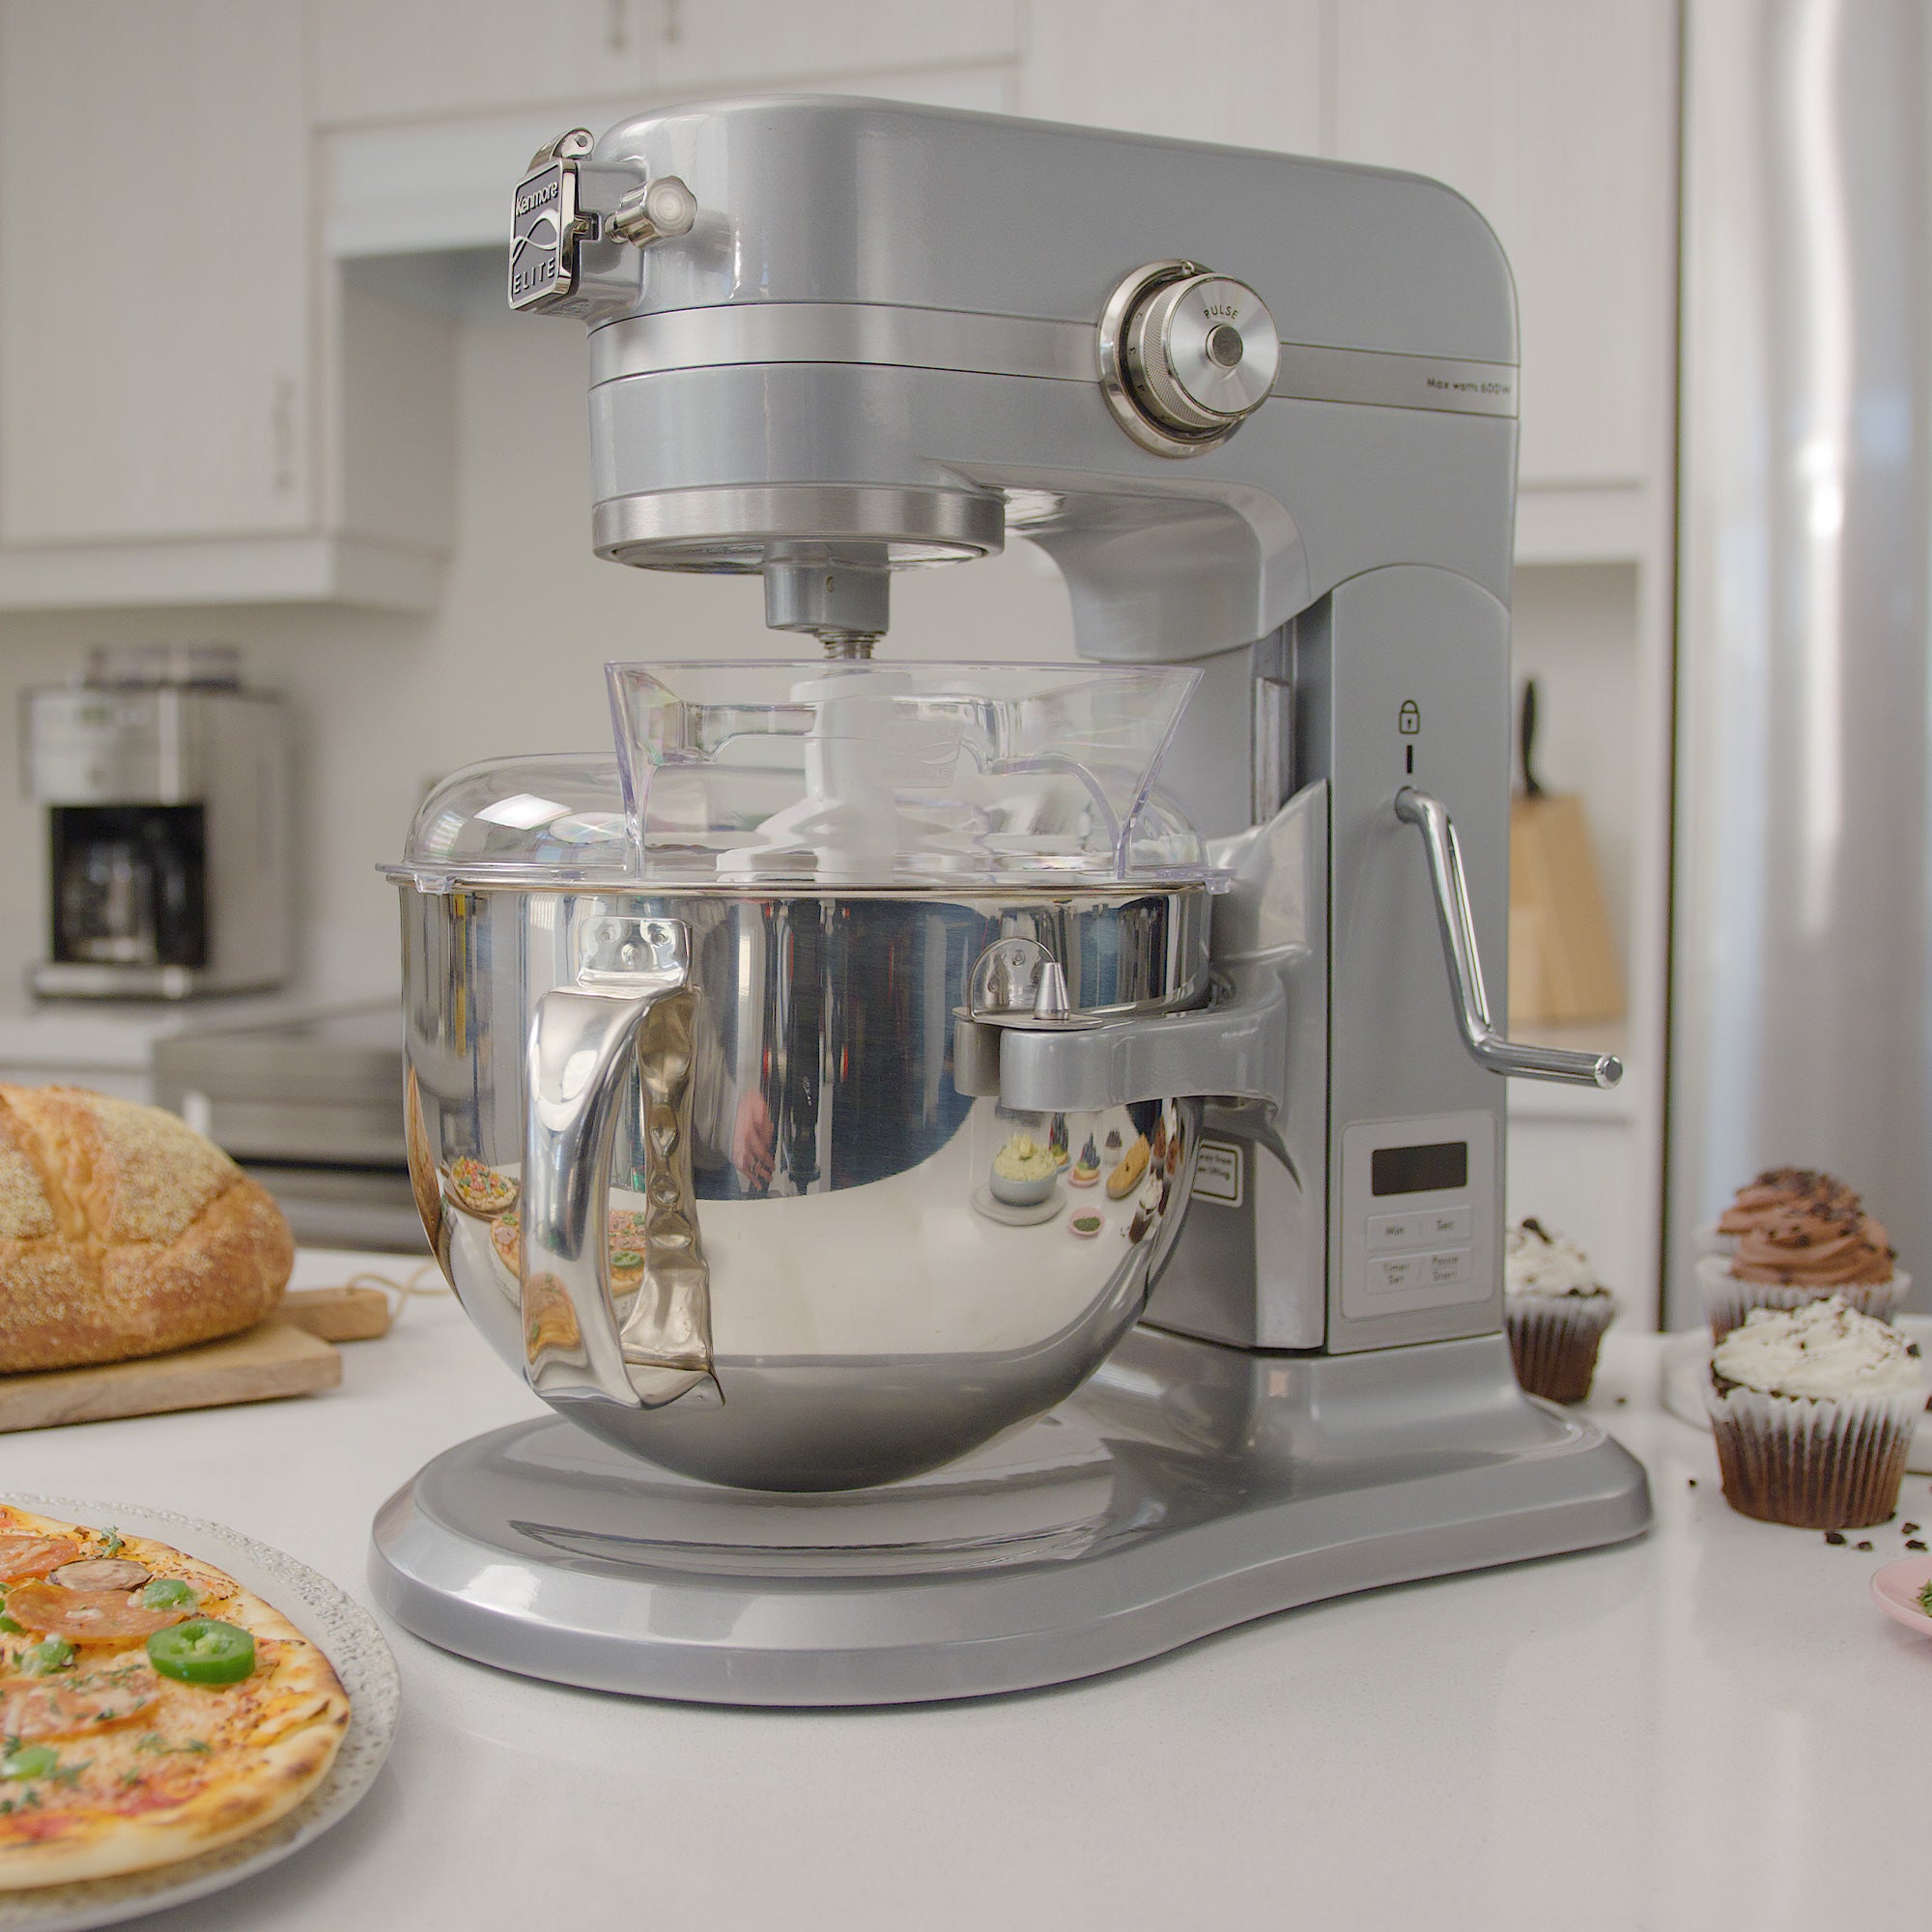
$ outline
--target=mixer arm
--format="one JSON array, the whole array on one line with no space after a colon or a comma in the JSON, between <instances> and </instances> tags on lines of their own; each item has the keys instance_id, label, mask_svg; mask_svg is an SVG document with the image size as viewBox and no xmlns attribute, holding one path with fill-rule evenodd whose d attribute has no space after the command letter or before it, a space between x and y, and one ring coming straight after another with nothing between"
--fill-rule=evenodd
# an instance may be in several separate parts
<instances>
[{"instance_id":1,"label":"mixer arm","mask_svg":"<svg viewBox=\"0 0 1932 1932\"><path fill-rule=\"evenodd\" d=\"M1202 1009L1060 1030L1041 1030L961 1017L955 1029L955 1081L965 1094L995 1094L1009 1108L1045 1113L1096 1110L1160 1098L1208 1096L1278 1104L1288 1048L1287 997L1279 973L1270 966L1245 965L1217 980L1214 999Z\"/></svg>"},{"instance_id":2,"label":"mixer arm","mask_svg":"<svg viewBox=\"0 0 1932 1932\"><path fill-rule=\"evenodd\" d=\"M1064 974L1036 942L1009 938L981 954L955 1035L955 1082L964 1094L997 1095L1008 1107L1043 1113L1095 1109L1161 1098L1200 1097L1259 1104L1270 1118L1287 1106L1290 977L1324 952L1321 919L1327 893L1328 785L1324 780L1303 787L1267 822L1217 845L1212 856L1230 882L1213 914L1214 992L1206 1006L1188 1010L1099 1021L1066 1010Z\"/></svg>"},{"instance_id":3,"label":"mixer arm","mask_svg":"<svg viewBox=\"0 0 1932 1932\"><path fill-rule=\"evenodd\" d=\"M1624 1067L1615 1056L1511 1041L1497 1035L1491 1018L1466 884L1453 822L1438 799L1406 785L1397 793L1393 808L1398 818L1419 830L1425 847L1435 901L1438 926L1461 1034L1470 1055L1494 1073L1610 1089L1619 1083Z\"/></svg>"}]
</instances>

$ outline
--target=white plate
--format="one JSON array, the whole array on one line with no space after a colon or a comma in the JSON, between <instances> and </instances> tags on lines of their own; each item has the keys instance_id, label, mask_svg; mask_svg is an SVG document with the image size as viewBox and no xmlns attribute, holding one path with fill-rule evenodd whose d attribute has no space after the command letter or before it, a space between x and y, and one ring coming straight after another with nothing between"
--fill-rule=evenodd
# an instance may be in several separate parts
<instances>
[{"instance_id":1,"label":"white plate","mask_svg":"<svg viewBox=\"0 0 1932 1932\"><path fill-rule=\"evenodd\" d=\"M71 1498L8 1493L3 1500L32 1513L92 1527L109 1527L154 1539L212 1563L281 1612L328 1658L350 1697L350 1725L324 1782L294 1809L262 1831L189 1860L124 1876L0 1893L0 1932L74 1932L118 1922L204 1895L248 1877L298 1850L345 1815L368 1789L384 1762L396 1727L401 1690L393 1656L374 1617L327 1579L279 1550L218 1525L168 1512Z\"/></svg>"},{"instance_id":2,"label":"white plate","mask_svg":"<svg viewBox=\"0 0 1932 1932\"><path fill-rule=\"evenodd\" d=\"M1886 1614L1919 1635L1932 1635L1932 1620L1918 1601L1919 1592L1932 1577L1932 1556L1917 1555L1882 1566L1871 1577L1871 1589L1875 1602Z\"/></svg>"},{"instance_id":3,"label":"white plate","mask_svg":"<svg viewBox=\"0 0 1932 1932\"><path fill-rule=\"evenodd\" d=\"M1020 1205L1002 1202L983 1185L972 1195L972 1206L987 1219L1011 1227L1023 1227L1037 1225L1049 1221L1063 1210L1065 1200L1058 1186L1042 1203Z\"/></svg>"},{"instance_id":4,"label":"white plate","mask_svg":"<svg viewBox=\"0 0 1932 1932\"><path fill-rule=\"evenodd\" d=\"M1681 1419L1708 1431L1710 1423L1704 1401L1713 1346L1707 1328L1666 1337L1663 1356L1662 1398L1665 1408ZM1907 1469L1915 1474L1932 1474L1932 1414L1920 1418L1908 1453ZM1895 1318L1893 1324L1907 1339L1918 1343L1921 1352L1921 1368L1932 1361L1932 1318L1908 1314Z\"/></svg>"}]
</instances>

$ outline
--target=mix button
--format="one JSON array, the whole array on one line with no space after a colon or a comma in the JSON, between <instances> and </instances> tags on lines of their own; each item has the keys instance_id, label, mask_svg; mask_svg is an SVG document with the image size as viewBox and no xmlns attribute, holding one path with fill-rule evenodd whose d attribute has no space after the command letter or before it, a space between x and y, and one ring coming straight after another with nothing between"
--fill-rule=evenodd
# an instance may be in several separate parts
<instances>
[{"instance_id":1,"label":"mix button","mask_svg":"<svg viewBox=\"0 0 1932 1932\"><path fill-rule=\"evenodd\" d=\"M1414 1210L1372 1216L1368 1222L1368 1240L1371 1251L1426 1246L1441 1242L1467 1241L1471 1234L1471 1209L1466 1206Z\"/></svg>"}]
</instances>

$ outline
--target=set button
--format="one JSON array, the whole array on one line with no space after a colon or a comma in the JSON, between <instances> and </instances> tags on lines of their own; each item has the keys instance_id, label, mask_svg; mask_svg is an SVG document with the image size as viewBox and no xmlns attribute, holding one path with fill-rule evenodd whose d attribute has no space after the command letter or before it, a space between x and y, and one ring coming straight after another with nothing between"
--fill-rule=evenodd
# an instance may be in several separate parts
<instances>
[{"instance_id":1,"label":"set button","mask_svg":"<svg viewBox=\"0 0 1932 1932\"><path fill-rule=\"evenodd\" d=\"M1372 1293L1465 1284L1471 1279L1471 1248L1464 1246L1451 1249L1379 1256L1369 1263L1368 1289Z\"/></svg>"},{"instance_id":2,"label":"set button","mask_svg":"<svg viewBox=\"0 0 1932 1932\"><path fill-rule=\"evenodd\" d=\"M1471 1208L1465 1206L1389 1213L1371 1217L1368 1222L1368 1240L1371 1251L1428 1246L1470 1239Z\"/></svg>"}]
</instances>

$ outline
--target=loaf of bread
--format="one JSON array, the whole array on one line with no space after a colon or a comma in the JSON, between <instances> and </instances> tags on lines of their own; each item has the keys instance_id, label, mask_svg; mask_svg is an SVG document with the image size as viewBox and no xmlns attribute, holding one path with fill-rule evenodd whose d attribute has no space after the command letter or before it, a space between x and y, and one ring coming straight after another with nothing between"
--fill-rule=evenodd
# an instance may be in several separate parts
<instances>
[{"instance_id":1,"label":"loaf of bread","mask_svg":"<svg viewBox=\"0 0 1932 1932\"><path fill-rule=\"evenodd\" d=\"M292 1267L295 1247L286 1221L270 1197L216 1148L167 1112L71 1088L0 1086L0 1373L74 1366L158 1353L242 1330L261 1321L278 1301Z\"/></svg>"}]
</instances>

